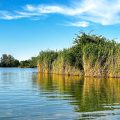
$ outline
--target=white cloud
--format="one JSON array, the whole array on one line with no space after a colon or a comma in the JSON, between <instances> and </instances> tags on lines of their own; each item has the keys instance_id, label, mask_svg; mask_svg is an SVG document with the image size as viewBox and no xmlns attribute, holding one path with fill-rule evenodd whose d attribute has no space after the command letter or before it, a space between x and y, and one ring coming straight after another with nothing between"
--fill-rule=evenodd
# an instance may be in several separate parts
<instances>
[{"instance_id":1,"label":"white cloud","mask_svg":"<svg viewBox=\"0 0 120 120\"><path fill-rule=\"evenodd\" d=\"M92 4L96 5L96 6L85 13L84 16L80 16L81 19L82 17L82 19L90 21L95 23L99 23L103 25L110 25L120 23L120 14L119 16L120 10L120 0L101 0L97 1L91 0L85 0L85 5L94 5Z\"/></svg>"},{"instance_id":2,"label":"white cloud","mask_svg":"<svg viewBox=\"0 0 120 120\"><path fill-rule=\"evenodd\" d=\"M85 20L90 22L97 23L104 25L110 25L120 23L120 0L88 0L77 0L77 2L73 2L75 3L69 6L63 6L53 5L55 6L49 5L37 5L39 6L28 5L26 6L26 10L30 12L35 12L41 14L53 14L51 13L62 14L67 16L71 16L81 20L81 19L85 21Z\"/></svg>"},{"instance_id":3,"label":"white cloud","mask_svg":"<svg viewBox=\"0 0 120 120\"><path fill-rule=\"evenodd\" d=\"M56 13L60 13L65 10L63 8L59 6L55 6L43 5L34 6L30 5L26 5L25 9L27 10L25 11L31 12L35 12L41 14L45 14Z\"/></svg>"},{"instance_id":4,"label":"white cloud","mask_svg":"<svg viewBox=\"0 0 120 120\"><path fill-rule=\"evenodd\" d=\"M8 11L0 11L0 17L1 19L5 19L9 20L13 18L12 17Z\"/></svg>"},{"instance_id":5,"label":"white cloud","mask_svg":"<svg viewBox=\"0 0 120 120\"><path fill-rule=\"evenodd\" d=\"M17 13L13 13L6 11L0 11L0 19L10 20L24 18L25 17L30 17L30 15L28 16L28 12L26 15L22 15L22 14L15 12Z\"/></svg>"},{"instance_id":6,"label":"white cloud","mask_svg":"<svg viewBox=\"0 0 120 120\"><path fill-rule=\"evenodd\" d=\"M88 27L89 25L89 23L85 21L80 21L78 22L70 22L65 25L69 26L80 27Z\"/></svg>"},{"instance_id":7,"label":"white cloud","mask_svg":"<svg viewBox=\"0 0 120 120\"><path fill-rule=\"evenodd\" d=\"M75 16L83 13L88 11L92 8L96 6L93 5L89 6L84 6L83 8L83 4L79 4L79 7L78 5L76 6L77 5L73 6L66 6L58 5L60 6L56 5L36 5L38 6L34 5L27 5L25 6L25 10L29 12L34 12L42 14L49 14L53 13L66 15L71 16Z\"/></svg>"},{"instance_id":8,"label":"white cloud","mask_svg":"<svg viewBox=\"0 0 120 120\"><path fill-rule=\"evenodd\" d=\"M74 18L78 21L80 21L80 22L71 22L72 27L73 26L80 27L78 26L85 27L86 27L90 24L87 22L91 22L96 23L103 25L108 25L119 24L120 22L120 0L74 0L74 2L69 5L28 5L24 6L24 8L20 11L13 11L13 13L5 11L0 11L0 18L3 19L11 20L14 19L26 18L33 17L37 17L48 14L60 14L66 16L68 16ZM81 22L81 21L84 21L84 22Z\"/></svg>"}]
</instances>

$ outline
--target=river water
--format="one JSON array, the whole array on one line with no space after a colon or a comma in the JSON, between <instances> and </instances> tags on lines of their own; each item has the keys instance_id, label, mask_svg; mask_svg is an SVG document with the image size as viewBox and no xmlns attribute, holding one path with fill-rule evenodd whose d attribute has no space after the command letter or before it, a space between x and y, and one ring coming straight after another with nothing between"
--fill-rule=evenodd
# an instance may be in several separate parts
<instances>
[{"instance_id":1,"label":"river water","mask_svg":"<svg viewBox=\"0 0 120 120\"><path fill-rule=\"evenodd\" d=\"M18 68L0 68L0 120L86 120L90 119L105 120L120 120L120 79L91 78L87 77L88 78L79 77L71 76L73 77L68 76L56 75L38 74L36 69L32 69L26 68L28 69Z\"/></svg>"}]
</instances>

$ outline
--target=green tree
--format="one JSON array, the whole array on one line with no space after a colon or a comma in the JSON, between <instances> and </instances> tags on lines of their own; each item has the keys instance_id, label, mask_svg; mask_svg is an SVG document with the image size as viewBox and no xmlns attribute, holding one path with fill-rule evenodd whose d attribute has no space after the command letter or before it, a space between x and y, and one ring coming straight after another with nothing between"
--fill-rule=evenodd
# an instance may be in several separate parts
<instances>
[{"instance_id":1,"label":"green tree","mask_svg":"<svg viewBox=\"0 0 120 120\"><path fill-rule=\"evenodd\" d=\"M0 67L18 67L19 65L19 61L16 59L11 55L3 54L1 58L0 59Z\"/></svg>"}]
</instances>

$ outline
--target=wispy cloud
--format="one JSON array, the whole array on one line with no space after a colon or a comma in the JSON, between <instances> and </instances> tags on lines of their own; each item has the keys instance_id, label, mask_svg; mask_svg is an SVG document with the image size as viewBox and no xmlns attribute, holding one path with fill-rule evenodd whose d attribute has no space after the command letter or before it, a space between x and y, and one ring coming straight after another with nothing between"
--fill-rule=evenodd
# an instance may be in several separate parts
<instances>
[{"instance_id":1,"label":"wispy cloud","mask_svg":"<svg viewBox=\"0 0 120 120\"><path fill-rule=\"evenodd\" d=\"M25 5L21 11L13 11L12 13L7 11L0 11L0 18L3 19L10 20L15 19L26 18L35 17L39 17L43 15L54 14L60 14L66 16L68 16L74 18L80 22L74 22L68 23L69 25L79 27L85 27L89 26L89 22L96 23L103 25L108 25L119 24L120 22L120 0L84 0L74 0L77 1L70 4L72 5Z\"/></svg>"},{"instance_id":2,"label":"wispy cloud","mask_svg":"<svg viewBox=\"0 0 120 120\"><path fill-rule=\"evenodd\" d=\"M65 26L69 26L80 27L88 27L89 25L89 23L85 21L80 21L76 22L69 22L65 24Z\"/></svg>"},{"instance_id":3,"label":"wispy cloud","mask_svg":"<svg viewBox=\"0 0 120 120\"><path fill-rule=\"evenodd\" d=\"M0 19L11 20L15 19L19 19L24 18L31 17L31 14L25 13L27 14L24 13L23 15L22 12L14 12L4 11L0 11Z\"/></svg>"}]
</instances>

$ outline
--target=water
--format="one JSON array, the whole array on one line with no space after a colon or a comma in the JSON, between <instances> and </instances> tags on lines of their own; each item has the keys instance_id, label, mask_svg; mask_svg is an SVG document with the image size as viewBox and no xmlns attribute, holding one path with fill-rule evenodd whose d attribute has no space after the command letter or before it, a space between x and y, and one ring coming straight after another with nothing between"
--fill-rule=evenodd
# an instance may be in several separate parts
<instances>
[{"instance_id":1,"label":"water","mask_svg":"<svg viewBox=\"0 0 120 120\"><path fill-rule=\"evenodd\" d=\"M37 73L37 69L31 69L11 68L0 68L0 120L86 120L90 119L105 120L119 120L120 118L120 79L112 79L94 78L70 77L67 76L40 74Z\"/></svg>"}]
</instances>

